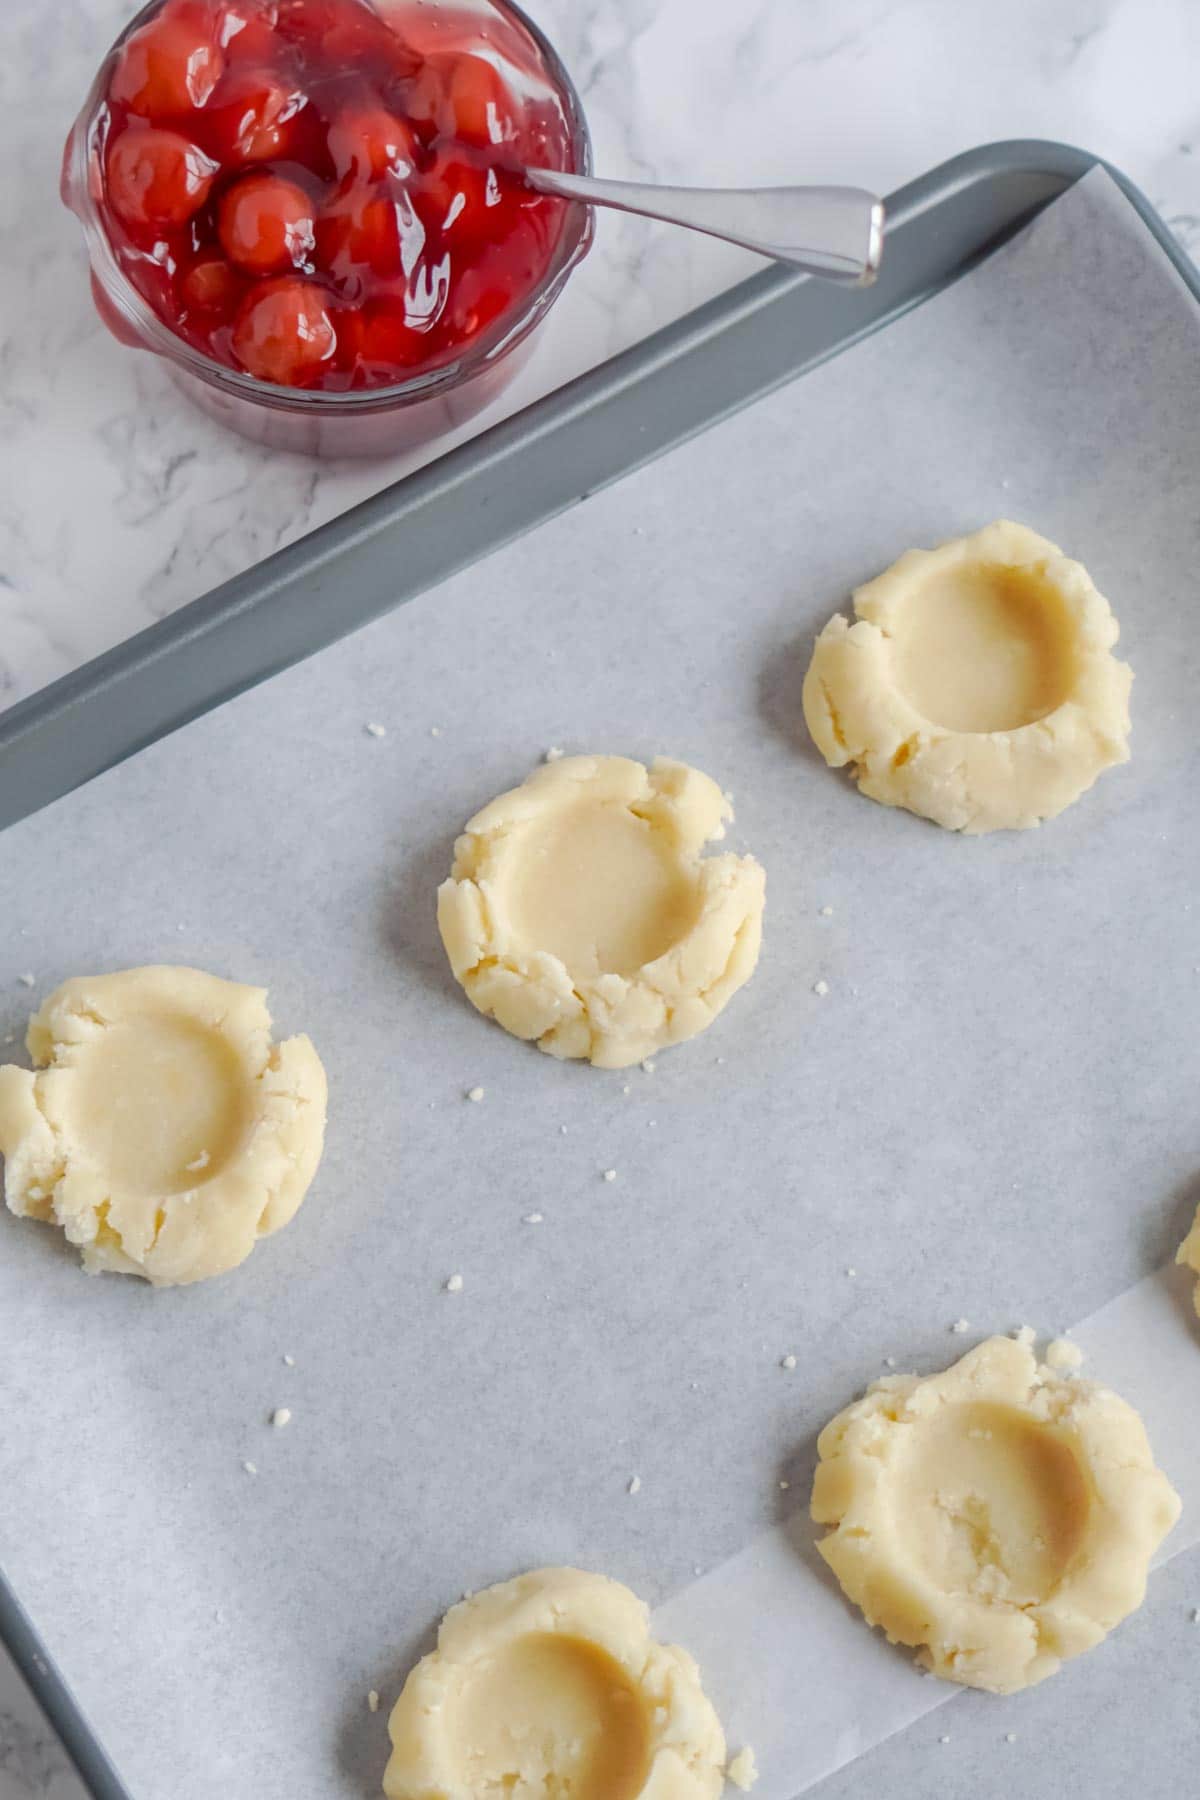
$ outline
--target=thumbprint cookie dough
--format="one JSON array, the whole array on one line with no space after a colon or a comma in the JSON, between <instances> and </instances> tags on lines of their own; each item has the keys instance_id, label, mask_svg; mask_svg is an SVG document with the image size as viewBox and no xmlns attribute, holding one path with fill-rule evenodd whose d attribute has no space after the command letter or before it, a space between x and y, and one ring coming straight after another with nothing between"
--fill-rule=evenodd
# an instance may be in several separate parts
<instances>
[{"instance_id":1,"label":"thumbprint cookie dough","mask_svg":"<svg viewBox=\"0 0 1200 1800\"><path fill-rule=\"evenodd\" d=\"M817 1547L851 1601L894 1642L919 1648L918 1661L943 1679L1002 1694L1024 1688L1056 1672L1062 1662L1091 1648L1143 1602L1149 1559L1179 1515L1180 1500L1155 1464L1141 1419L1129 1405L1102 1387L1040 1367L1025 1333L1017 1339L992 1337L936 1377L894 1376L877 1382L821 1432L812 1501L813 1519L831 1529Z\"/></svg>"},{"instance_id":2,"label":"thumbprint cookie dough","mask_svg":"<svg viewBox=\"0 0 1200 1800\"><path fill-rule=\"evenodd\" d=\"M437 1648L411 1672L389 1721L392 1752L382 1784L388 1800L477 1800L494 1795L510 1800L544 1800L551 1794L574 1800L716 1800L724 1786L725 1743L720 1723L702 1688L698 1668L687 1652L652 1640L647 1608L629 1589L604 1577L565 1567L530 1573L472 1596L450 1610L440 1626Z\"/></svg>"},{"instance_id":3,"label":"thumbprint cookie dough","mask_svg":"<svg viewBox=\"0 0 1200 1800\"><path fill-rule=\"evenodd\" d=\"M587 1058L597 1066L622 1069L707 1027L755 969L760 948L765 876L751 856L701 855L705 843L722 837L733 810L714 780L680 763L658 758L650 768L617 756L575 756L540 765L519 787L501 795L473 817L456 843L452 875L438 891L438 925L454 973L474 1005L513 1034L560 1058Z\"/></svg>"},{"instance_id":4,"label":"thumbprint cookie dough","mask_svg":"<svg viewBox=\"0 0 1200 1800\"><path fill-rule=\"evenodd\" d=\"M12 1213L56 1224L80 1251L85 1270L138 1274L158 1286L189 1283L233 1269L247 1257L258 1240L289 1223L303 1199L321 1159L326 1111L326 1076L312 1043L303 1035L275 1045L264 991L183 967L150 967L66 981L31 1019L26 1042L36 1070L0 1067L0 1151L5 1159L5 1197Z\"/></svg>"},{"instance_id":5,"label":"thumbprint cookie dough","mask_svg":"<svg viewBox=\"0 0 1200 1800\"><path fill-rule=\"evenodd\" d=\"M861 792L883 804L907 809L946 828L972 834L1034 826L1069 807L1108 766L1128 760L1130 668L1112 654L1120 631L1108 603L1082 566L1026 526L1003 520L930 551L912 550L853 595L854 622L835 614L818 637L801 696L806 722L821 753L832 767L851 766Z\"/></svg>"},{"instance_id":6,"label":"thumbprint cookie dough","mask_svg":"<svg viewBox=\"0 0 1200 1800\"><path fill-rule=\"evenodd\" d=\"M1197 1283L1193 1296L1197 1313L1200 1314L1200 1210L1199 1208L1191 1231L1180 1246L1176 1259L1179 1264L1189 1268L1197 1274Z\"/></svg>"}]
</instances>

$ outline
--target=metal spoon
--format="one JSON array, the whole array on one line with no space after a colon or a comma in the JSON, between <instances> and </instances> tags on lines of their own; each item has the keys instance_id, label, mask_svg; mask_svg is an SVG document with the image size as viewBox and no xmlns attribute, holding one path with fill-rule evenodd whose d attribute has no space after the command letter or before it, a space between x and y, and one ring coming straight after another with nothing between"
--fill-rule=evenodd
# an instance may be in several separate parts
<instances>
[{"instance_id":1,"label":"metal spoon","mask_svg":"<svg viewBox=\"0 0 1200 1800\"><path fill-rule=\"evenodd\" d=\"M743 190L682 188L606 181L543 169L525 169L525 179L541 192L684 226L800 268L822 278L868 286L877 276L882 254L885 218L883 201L858 188L807 186Z\"/></svg>"}]
</instances>

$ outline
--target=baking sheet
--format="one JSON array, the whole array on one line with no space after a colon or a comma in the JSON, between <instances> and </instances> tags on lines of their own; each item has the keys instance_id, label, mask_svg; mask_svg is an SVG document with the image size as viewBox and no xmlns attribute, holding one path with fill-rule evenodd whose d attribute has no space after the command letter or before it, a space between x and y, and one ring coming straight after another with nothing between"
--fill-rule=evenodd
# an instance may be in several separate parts
<instances>
[{"instance_id":1,"label":"baking sheet","mask_svg":"<svg viewBox=\"0 0 1200 1800\"><path fill-rule=\"evenodd\" d=\"M4 835L0 1037L19 1028L30 996L75 970L175 959L269 985L279 1030L310 1030L332 1077L330 1146L316 1188L295 1223L230 1280L173 1294L81 1277L48 1231L9 1221L0 1271L0 1343L6 1374L1 1558L138 1799L245 1793L318 1800L374 1794L386 1755L385 1717L365 1711L371 1686L388 1701L456 1593L537 1563L568 1559L621 1576L657 1603L744 1548L804 1496L815 1430L883 1365L940 1367L965 1345L947 1327L1061 1326L1101 1307L1171 1253L1197 1200L1194 634L1197 317L1184 285L1104 175L1095 175L977 273L887 332L324 655L228 706ZM768 867L768 934L758 977L705 1038L624 1077L557 1065L486 1027L455 995L435 935L431 898L462 820L552 744L692 759L734 791L740 846ZM931 542L1003 512L1026 520L1084 558L1118 610L1135 683L1135 760L1043 832L966 842L864 802L806 746L798 690L814 629L905 544ZM829 1793L896 1791L1061 1794L1067 1768L1101 1795L1166 1784L1192 1731L1200 1559L1188 1553L1154 1581L1145 1613L1035 1695L955 1701L951 1746L937 1716L836 1775ZM742 1692L713 1695L739 1730L757 1646L741 1648ZM819 1718L823 1695L804 1688L794 1703Z\"/></svg>"}]
</instances>

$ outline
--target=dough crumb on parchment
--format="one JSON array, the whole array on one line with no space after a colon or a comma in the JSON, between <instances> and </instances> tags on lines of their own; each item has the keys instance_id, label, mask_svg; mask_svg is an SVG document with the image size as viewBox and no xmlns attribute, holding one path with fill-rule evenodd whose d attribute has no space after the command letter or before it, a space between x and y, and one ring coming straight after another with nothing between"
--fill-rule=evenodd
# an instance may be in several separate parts
<instances>
[{"instance_id":1,"label":"dough crumb on parchment","mask_svg":"<svg viewBox=\"0 0 1200 1800\"><path fill-rule=\"evenodd\" d=\"M726 1779L735 1787L743 1792L749 1792L757 1782L759 1775L754 1750L746 1745L732 1757L726 1768Z\"/></svg>"}]
</instances>

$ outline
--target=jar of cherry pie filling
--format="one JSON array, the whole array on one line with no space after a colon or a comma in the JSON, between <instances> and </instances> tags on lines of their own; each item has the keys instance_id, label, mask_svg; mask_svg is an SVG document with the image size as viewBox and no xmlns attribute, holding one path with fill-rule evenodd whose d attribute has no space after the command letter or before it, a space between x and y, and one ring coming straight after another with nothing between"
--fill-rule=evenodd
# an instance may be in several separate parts
<instances>
[{"instance_id":1,"label":"jar of cherry pie filling","mask_svg":"<svg viewBox=\"0 0 1200 1800\"><path fill-rule=\"evenodd\" d=\"M64 150L63 198L85 228L96 308L119 341L163 356L179 386L213 418L267 447L327 456L382 454L423 444L459 426L496 398L525 363L539 326L592 240L590 209L536 193L522 181L523 166L589 172L590 142L577 93L550 43L510 0L155 0L138 14L107 55Z\"/></svg>"}]
</instances>

